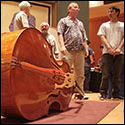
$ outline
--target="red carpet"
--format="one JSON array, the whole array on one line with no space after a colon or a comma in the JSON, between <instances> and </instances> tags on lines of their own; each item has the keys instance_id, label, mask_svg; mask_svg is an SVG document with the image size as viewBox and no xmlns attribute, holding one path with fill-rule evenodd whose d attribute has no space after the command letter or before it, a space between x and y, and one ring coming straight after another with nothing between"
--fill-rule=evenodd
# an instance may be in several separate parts
<instances>
[{"instance_id":1,"label":"red carpet","mask_svg":"<svg viewBox=\"0 0 125 125\"><path fill-rule=\"evenodd\" d=\"M38 120L32 122L28 122L24 121L15 120L4 118L1 119L1 124L8 124L6 123L13 124L31 124L96 124L101 120L110 112L119 104L121 103L117 102L107 102L101 101L103 102L96 101L92 101L76 100L71 100L71 102L68 111L57 114L47 117L42 118Z\"/></svg>"}]
</instances>

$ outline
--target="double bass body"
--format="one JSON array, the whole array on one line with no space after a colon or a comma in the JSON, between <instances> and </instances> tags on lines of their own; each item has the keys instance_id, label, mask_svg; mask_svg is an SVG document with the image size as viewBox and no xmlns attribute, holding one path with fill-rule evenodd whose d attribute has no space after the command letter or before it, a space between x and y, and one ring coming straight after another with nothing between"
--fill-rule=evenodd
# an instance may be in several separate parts
<instances>
[{"instance_id":1,"label":"double bass body","mask_svg":"<svg viewBox=\"0 0 125 125\"><path fill-rule=\"evenodd\" d=\"M7 33L3 33L1 36L1 115L6 117L10 117L23 118L29 120L35 120L45 115L48 115L49 111L54 110L60 110L65 111L68 107L71 99L72 93L72 87L74 82L73 75L70 71L68 64L64 62L62 65L58 65L58 63L54 59L50 47L45 40L40 32L36 29L32 28L28 28L28 29L11 32Z\"/></svg>"}]
</instances>

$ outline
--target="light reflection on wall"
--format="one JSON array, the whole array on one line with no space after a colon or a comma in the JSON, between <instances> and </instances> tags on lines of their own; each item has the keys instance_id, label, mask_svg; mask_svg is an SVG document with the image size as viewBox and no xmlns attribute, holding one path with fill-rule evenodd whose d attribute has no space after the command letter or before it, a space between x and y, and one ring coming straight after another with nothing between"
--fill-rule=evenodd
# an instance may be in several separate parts
<instances>
[{"instance_id":1,"label":"light reflection on wall","mask_svg":"<svg viewBox=\"0 0 125 125\"><path fill-rule=\"evenodd\" d=\"M91 7L95 7L104 5L104 1L89 1L89 5L90 9Z\"/></svg>"}]
</instances>

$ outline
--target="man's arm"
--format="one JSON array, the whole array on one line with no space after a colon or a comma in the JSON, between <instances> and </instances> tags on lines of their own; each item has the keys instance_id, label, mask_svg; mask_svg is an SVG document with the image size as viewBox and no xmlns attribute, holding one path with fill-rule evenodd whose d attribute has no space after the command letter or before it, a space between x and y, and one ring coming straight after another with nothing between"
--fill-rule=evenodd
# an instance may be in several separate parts
<instances>
[{"instance_id":1,"label":"man's arm","mask_svg":"<svg viewBox=\"0 0 125 125\"><path fill-rule=\"evenodd\" d=\"M90 55L90 60L92 65L94 61L93 56L94 55Z\"/></svg>"},{"instance_id":2,"label":"man's arm","mask_svg":"<svg viewBox=\"0 0 125 125\"><path fill-rule=\"evenodd\" d=\"M59 42L60 50L63 55L66 55L67 51L64 44L64 40L62 34L58 34Z\"/></svg>"},{"instance_id":3,"label":"man's arm","mask_svg":"<svg viewBox=\"0 0 125 125\"><path fill-rule=\"evenodd\" d=\"M108 53L112 55L114 55L114 51L110 44L108 42L105 36L106 35L100 35L101 40L102 44L104 44L107 49L108 49Z\"/></svg>"},{"instance_id":4,"label":"man's arm","mask_svg":"<svg viewBox=\"0 0 125 125\"><path fill-rule=\"evenodd\" d=\"M87 41L84 41L85 53L85 57L88 57L89 54L88 49Z\"/></svg>"},{"instance_id":5,"label":"man's arm","mask_svg":"<svg viewBox=\"0 0 125 125\"><path fill-rule=\"evenodd\" d=\"M117 55L121 54L122 48L124 45L124 36L121 43L119 46L115 51L115 55Z\"/></svg>"}]
</instances>

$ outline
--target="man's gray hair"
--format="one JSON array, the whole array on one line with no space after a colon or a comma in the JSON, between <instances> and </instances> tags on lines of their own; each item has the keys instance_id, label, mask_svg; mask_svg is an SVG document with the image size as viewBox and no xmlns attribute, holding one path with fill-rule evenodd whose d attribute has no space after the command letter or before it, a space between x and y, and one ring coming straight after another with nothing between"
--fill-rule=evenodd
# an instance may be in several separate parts
<instances>
[{"instance_id":1,"label":"man's gray hair","mask_svg":"<svg viewBox=\"0 0 125 125\"><path fill-rule=\"evenodd\" d=\"M27 1L22 1L19 5L20 10L23 10L27 7L31 7L30 3Z\"/></svg>"},{"instance_id":2,"label":"man's gray hair","mask_svg":"<svg viewBox=\"0 0 125 125\"><path fill-rule=\"evenodd\" d=\"M49 24L46 22L42 22L40 25L41 28L42 26L43 25L47 25L49 28Z\"/></svg>"}]
</instances>

